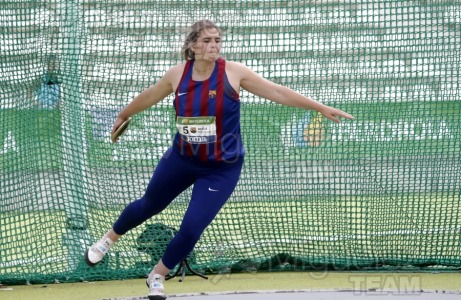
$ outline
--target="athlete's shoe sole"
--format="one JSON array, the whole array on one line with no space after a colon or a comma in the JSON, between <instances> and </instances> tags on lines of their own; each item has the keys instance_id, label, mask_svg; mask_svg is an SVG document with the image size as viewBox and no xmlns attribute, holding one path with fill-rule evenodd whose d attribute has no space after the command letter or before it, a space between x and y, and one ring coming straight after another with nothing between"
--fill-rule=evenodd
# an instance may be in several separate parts
<instances>
[{"instance_id":1,"label":"athlete's shoe sole","mask_svg":"<svg viewBox=\"0 0 461 300\"><path fill-rule=\"evenodd\" d=\"M87 249L84 256L85 261L88 266L93 267L97 265L99 262L100 264L100 261L95 263L91 262L89 259L88 255L89 249Z\"/></svg>"},{"instance_id":2,"label":"athlete's shoe sole","mask_svg":"<svg viewBox=\"0 0 461 300\"><path fill-rule=\"evenodd\" d=\"M148 298L150 300L165 300L167 297L166 296L156 295L149 295Z\"/></svg>"}]
</instances>

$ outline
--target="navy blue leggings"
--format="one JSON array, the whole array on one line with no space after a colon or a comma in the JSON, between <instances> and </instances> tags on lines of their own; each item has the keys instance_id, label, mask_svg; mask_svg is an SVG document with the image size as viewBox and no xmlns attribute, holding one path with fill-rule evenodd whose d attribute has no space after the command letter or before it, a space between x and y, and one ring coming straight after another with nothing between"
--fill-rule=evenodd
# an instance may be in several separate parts
<instances>
[{"instance_id":1,"label":"navy blue leggings","mask_svg":"<svg viewBox=\"0 0 461 300\"><path fill-rule=\"evenodd\" d=\"M193 249L205 229L213 220L219 211L229 198L234 190L239 179L243 163L243 157L231 163L227 162L202 162L190 159L181 155L170 149L165 154L158 164L148 185L143 197L130 203L123 211L113 226L115 233L122 235L141 224L148 219L164 210L179 194L193 184L192 194L189 205L186 211L178 232L168 245L162 259L167 268L172 269L186 257Z\"/></svg>"}]
</instances>

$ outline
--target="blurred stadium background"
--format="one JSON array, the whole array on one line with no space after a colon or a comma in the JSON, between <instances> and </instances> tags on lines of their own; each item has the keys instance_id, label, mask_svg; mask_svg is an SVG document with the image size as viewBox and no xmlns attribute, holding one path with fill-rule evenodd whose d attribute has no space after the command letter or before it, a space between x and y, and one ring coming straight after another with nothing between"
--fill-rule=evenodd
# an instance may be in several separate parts
<instances>
[{"instance_id":1,"label":"blurred stadium background","mask_svg":"<svg viewBox=\"0 0 461 300\"><path fill-rule=\"evenodd\" d=\"M244 63L264 77L355 115L355 121L333 124L312 113L281 106L241 91L242 127L247 157L241 181L231 200L204 234L189 260L194 268L209 275L260 271L333 270L458 271L461 265L461 210L460 111L461 9L458 1L401 1L381 0L331 1L222 0L212 1L78 0L58 1L0 0L0 189L0 283L16 284L140 278L147 273L170 237L164 226L177 228L188 202L189 190L180 196L166 211L123 237L100 267L89 268L82 262L83 251L106 231L126 204L141 195L159 158L169 146L174 133L172 97L137 116L119 144L110 144L110 129L118 111L147 86L155 82L170 67L182 61L180 51L187 27L199 19L210 18L223 28L223 58ZM44 86L54 84L57 102L39 102Z\"/></svg>"}]
</instances>

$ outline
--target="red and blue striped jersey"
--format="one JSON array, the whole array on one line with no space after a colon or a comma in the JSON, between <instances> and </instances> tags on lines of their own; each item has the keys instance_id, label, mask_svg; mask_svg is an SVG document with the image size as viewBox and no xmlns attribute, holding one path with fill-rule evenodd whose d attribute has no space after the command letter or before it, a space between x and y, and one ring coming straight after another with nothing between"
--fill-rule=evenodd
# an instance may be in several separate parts
<instances>
[{"instance_id":1,"label":"red and blue striped jersey","mask_svg":"<svg viewBox=\"0 0 461 300\"><path fill-rule=\"evenodd\" d=\"M178 131L175 136L173 143L173 149L183 155L205 161L232 161L243 156L245 152L242 143L240 125L240 105L239 94L233 89L228 80L225 70L225 59L219 58L210 77L204 81L192 81L192 73L194 60L187 61L181 79L175 94L174 106L176 113L176 123Z\"/></svg>"}]
</instances>

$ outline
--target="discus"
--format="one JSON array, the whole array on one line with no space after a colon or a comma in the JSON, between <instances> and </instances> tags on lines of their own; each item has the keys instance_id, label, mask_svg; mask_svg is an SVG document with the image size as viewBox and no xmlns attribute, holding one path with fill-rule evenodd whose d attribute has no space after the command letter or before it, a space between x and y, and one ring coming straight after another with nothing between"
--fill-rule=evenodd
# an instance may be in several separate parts
<instances>
[{"instance_id":1,"label":"discus","mask_svg":"<svg viewBox=\"0 0 461 300\"><path fill-rule=\"evenodd\" d=\"M117 142L118 138L123 134L128 127L131 121L131 118L128 118L121 124L113 134L111 138L113 143Z\"/></svg>"}]
</instances>

